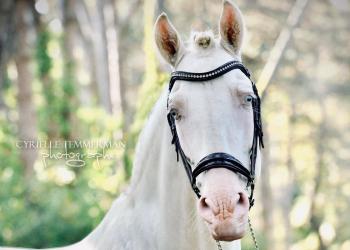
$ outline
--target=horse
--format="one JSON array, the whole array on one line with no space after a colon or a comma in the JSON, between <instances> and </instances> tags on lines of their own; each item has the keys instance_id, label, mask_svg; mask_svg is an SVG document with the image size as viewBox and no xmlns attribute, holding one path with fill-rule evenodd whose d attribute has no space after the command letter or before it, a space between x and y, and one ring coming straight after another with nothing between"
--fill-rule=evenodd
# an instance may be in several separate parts
<instances>
[{"instance_id":1,"label":"horse","mask_svg":"<svg viewBox=\"0 0 350 250\"><path fill-rule=\"evenodd\" d=\"M254 176L259 176L261 167L260 148L257 144L262 141L262 133L259 129L260 111L257 106L258 96L255 86L249 78L249 73L242 64L241 51L245 30L243 18L239 8L229 1L224 0L219 25L220 36L215 37L212 31L194 32L190 40L184 43L164 12L156 20L154 31L155 42L160 55L174 70L169 85L164 89L154 107L141 133L136 147L133 171L128 189L114 201L111 208L96 229L78 243L64 247L53 249L62 250L190 250L196 249L205 250L214 249L237 250L241 249L240 239L245 235L248 222L248 214L253 201ZM2 250L15 248L1 248Z\"/></svg>"}]
</instances>

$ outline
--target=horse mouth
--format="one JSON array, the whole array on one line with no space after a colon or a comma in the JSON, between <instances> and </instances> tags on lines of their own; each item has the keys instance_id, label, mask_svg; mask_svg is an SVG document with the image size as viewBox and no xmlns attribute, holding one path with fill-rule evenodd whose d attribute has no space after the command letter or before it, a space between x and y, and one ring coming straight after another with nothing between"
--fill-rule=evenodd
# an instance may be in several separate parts
<instances>
[{"instance_id":1,"label":"horse mouth","mask_svg":"<svg viewBox=\"0 0 350 250\"><path fill-rule=\"evenodd\" d=\"M237 219L229 218L224 220L211 222L206 221L207 223L208 228L212 236L215 240L224 241L232 241L237 240L243 238L246 232L246 228L247 222L244 218Z\"/></svg>"},{"instance_id":2,"label":"horse mouth","mask_svg":"<svg viewBox=\"0 0 350 250\"><path fill-rule=\"evenodd\" d=\"M212 235L212 237L216 240L221 241L225 241L230 242L235 240L239 240L239 239L243 238L244 235L240 236L224 235L220 235L220 236L215 234L214 232Z\"/></svg>"}]
</instances>

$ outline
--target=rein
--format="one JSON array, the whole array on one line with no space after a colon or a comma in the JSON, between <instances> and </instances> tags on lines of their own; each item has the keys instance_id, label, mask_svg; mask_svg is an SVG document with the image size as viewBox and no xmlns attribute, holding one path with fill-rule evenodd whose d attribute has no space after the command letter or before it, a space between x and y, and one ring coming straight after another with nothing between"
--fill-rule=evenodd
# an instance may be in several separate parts
<instances>
[{"instance_id":1,"label":"rein","mask_svg":"<svg viewBox=\"0 0 350 250\"><path fill-rule=\"evenodd\" d=\"M193 170L192 165L189 158L186 155L181 146L176 128L175 116L168 112L167 117L168 122L172 135L172 139L171 143L174 144L178 162L180 156L192 188L197 197L201 198L200 190L197 185L196 180L197 176L203 172L215 168L225 168L239 174L243 175L247 180L247 188L250 188L249 205L249 211L254 204L255 173L255 169L258 145L264 148L263 139L263 133L262 129L260 99L256 86L250 77L250 74L247 68L239 61L231 61L215 69L207 72L199 73L180 71L176 71L172 72L169 84L169 89L167 103L167 109L169 105L169 96L176 81L180 80L192 82L201 82L215 79L233 70L238 69L248 77L252 84L253 91L255 96L252 100L253 119L254 125L252 144L250 151L250 166L249 170L236 158L232 155L226 153L220 152L211 153L200 160ZM250 230L256 249L258 249L257 241L249 218L248 217L248 222ZM222 249L220 242L216 241L219 250Z\"/></svg>"}]
</instances>

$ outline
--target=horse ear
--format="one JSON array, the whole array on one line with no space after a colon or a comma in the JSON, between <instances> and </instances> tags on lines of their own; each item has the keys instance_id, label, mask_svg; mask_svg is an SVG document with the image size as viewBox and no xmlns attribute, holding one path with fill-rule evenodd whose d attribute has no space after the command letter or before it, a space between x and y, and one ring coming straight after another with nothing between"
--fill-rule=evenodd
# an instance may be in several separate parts
<instances>
[{"instance_id":1,"label":"horse ear","mask_svg":"<svg viewBox=\"0 0 350 250\"><path fill-rule=\"evenodd\" d=\"M156 20L154 33L155 37L155 41L159 51L162 56L167 62L173 66L177 63L181 56L182 50L182 43L180 38L176 30L169 20L166 14L162 13Z\"/></svg>"},{"instance_id":2,"label":"horse ear","mask_svg":"<svg viewBox=\"0 0 350 250\"><path fill-rule=\"evenodd\" d=\"M237 6L236 6L228 0L224 0L223 4L223 8L220 20L219 26L221 41L222 46L230 52L236 55L240 54L240 50L242 45L244 32L244 23L242 15L240 11Z\"/></svg>"}]
</instances>

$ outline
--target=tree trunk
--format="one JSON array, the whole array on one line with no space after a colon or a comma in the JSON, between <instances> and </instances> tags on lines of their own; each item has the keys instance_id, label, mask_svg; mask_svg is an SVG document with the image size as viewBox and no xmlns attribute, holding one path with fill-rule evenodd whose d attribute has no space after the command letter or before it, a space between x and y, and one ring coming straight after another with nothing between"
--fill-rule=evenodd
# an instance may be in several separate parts
<instances>
[{"instance_id":1,"label":"tree trunk","mask_svg":"<svg viewBox=\"0 0 350 250\"><path fill-rule=\"evenodd\" d=\"M1 94L4 87L4 83L7 79L7 63L9 59L13 52L13 41L15 32L14 22L13 20L14 18L15 5L13 0L2 0L0 7L0 92ZM3 95L0 94L0 110L6 110L5 104L3 100ZM7 110L6 113L7 115Z\"/></svg>"},{"instance_id":2,"label":"tree trunk","mask_svg":"<svg viewBox=\"0 0 350 250\"><path fill-rule=\"evenodd\" d=\"M122 39L121 37L129 35L129 30L131 29L131 25L129 21L139 8L143 6L143 0L131 0L127 11L125 11L126 15L122 17L120 15L117 20L119 25L116 25L118 38L119 38L118 48L119 54L119 65L121 89L121 93L123 112L123 133L124 137L130 129L133 120L133 116L134 110L130 109L130 106L126 97L128 90L128 79L126 76L127 72L126 63L130 52L129 51L131 48L128 39Z\"/></svg>"},{"instance_id":3,"label":"tree trunk","mask_svg":"<svg viewBox=\"0 0 350 250\"><path fill-rule=\"evenodd\" d=\"M325 89L320 89L320 91L318 94L317 100L321 113L321 118L315 133L314 145L316 153L315 174L313 184L313 189L311 195L310 221L309 220L312 231L317 235L319 242L319 250L327 250L328 248L321 235L319 230L324 216L324 208L320 209L317 205L317 199L320 193L322 192L321 187L325 184L327 172L327 168L325 156L327 149L329 134L328 129L329 127L327 110L325 104L325 100L328 93ZM324 53L323 54L324 47L320 44L315 52L316 54L316 62L318 62L313 71L315 78L310 80L318 86L322 86L326 84L321 76L321 73L324 69L322 64Z\"/></svg>"},{"instance_id":4,"label":"tree trunk","mask_svg":"<svg viewBox=\"0 0 350 250\"><path fill-rule=\"evenodd\" d=\"M292 242L292 236L290 220L290 213L293 201L293 193L295 185L295 171L292 152L294 143L294 132L295 128L294 123L295 125L296 114L295 101L291 96L291 110L289 115L288 130L287 153L287 161L286 163L288 171L288 180L285 187L285 193L284 197L282 201L282 212L284 220L283 220L285 231L285 250L289 250Z\"/></svg>"},{"instance_id":5,"label":"tree trunk","mask_svg":"<svg viewBox=\"0 0 350 250\"><path fill-rule=\"evenodd\" d=\"M157 16L161 14L162 12L166 12L165 4L165 0L157 0L156 10L155 15ZM204 5L204 2L203 3Z\"/></svg>"},{"instance_id":6,"label":"tree trunk","mask_svg":"<svg viewBox=\"0 0 350 250\"><path fill-rule=\"evenodd\" d=\"M79 134L78 122L74 112L72 112L78 105L76 95L77 91L79 88L79 84L76 83L75 78L75 74L76 62L74 57L75 41L78 28L74 13L74 1L62 0L62 18L63 22L64 34L62 44L62 52L64 64L63 69L63 93L65 100L65 107L61 114L63 117L65 123L68 123L68 126L64 126L69 130L64 130L62 134L62 138L69 140L73 139L77 139Z\"/></svg>"},{"instance_id":7,"label":"tree trunk","mask_svg":"<svg viewBox=\"0 0 350 250\"><path fill-rule=\"evenodd\" d=\"M321 100L320 105L322 112L322 118L319 129L318 129L315 142L316 152L317 157L316 162L316 174L314 178L314 185L312 194L311 198L310 221L311 228L315 232L318 237L319 241L319 250L327 250L327 247L323 241L319 231L320 226L322 222L322 218L317 212L316 199L321 190L320 190L324 173L326 170L324 155L325 155L325 145L327 144L326 139L326 116L324 104Z\"/></svg>"},{"instance_id":8,"label":"tree trunk","mask_svg":"<svg viewBox=\"0 0 350 250\"><path fill-rule=\"evenodd\" d=\"M99 90L99 96L100 102L104 108L108 113L112 113L112 106L110 96L110 82L109 75L108 56L106 30L104 11L105 4L105 0L96 1L96 8L93 17L94 29L96 33L93 40L95 61L96 71L96 77L97 83Z\"/></svg>"},{"instance_id":9,"label":"tree trunk","mask_svg":"<svg viewBox=\"0 0 350 250\"><path fill-rule=\"evenodd\" d=\"M116 11L113 0L106 0L106 4L105 13L108 50L109 73L110 85L110 95L112 107L113 115L119 119L123 119L124 109L124 104L125 102L122 89L123 87L121 83L120 72L120 64L119 55L120 57L119 48L119 33L118 20Z\"/></svg>"},{"instance_id":10,"label":"tree trunk","mask_svg":"<svg viewBox=\"0 0 350 250\"><path fill-rule=\"evenodd\" d=\"M84 0L78 0L74 2L74 6L75 16L77 20L78 24L78 28L83 50L84 48L84 55L80 64L81 65L83 64L84 71L88 72L90 77L90 83L87 87L85 84L80 88L80 103L84 106L90 106L93 102L92 100L95 95L95 93L99 93L99 89L97 85L96 71L95 60L90 58L94 58L94 52L93 37L94 33L92 29L91 18L87 7ZM97 97L99 100L99 95Z\"/></svg>"},{"instance_id":11,"label":"tree trunk","mask_svg":"<svg viewBox=\"0 0 350 250\"><path fill-rule=\"evenodd\" d=\"M52 141L58 138L58 125L52 117L54 110L55 95L54 91L54 84L50 74L52 67L52 59L49 55L48 49L48 45L50 40L50 36L45 23L41 19L36 25L37 38L36 53L36 61L38 70L38 76L42 85L42 92L45 102L44 106L40 112L42 112L49 115L44 115L45 119L43 122L43 129L47 137L47 140Z\"/></svg>"},{"instance_id":12,"label":"tree trunk","mask_svg":"<svg viewBox=\"0 0 350 250\"><path fill-rule=\"evenodd\" d=\"M270 161L269 138L269 134L266 128L264 131L264 143L265 147L262 151L262 157L263 163L262 161L261 186L262 207L263 229L264 235L266 235L266 249L275 249L274 247L273 226L273 197L271 189L270 174ZM267 128L267 121L264 122L264 127Z\"/></svg>"},{"instance_id":13,"label":"tree trunk","mask_svg":"<svg viewBox=\"0 0 350 250\"><path fill-rule=\"evenodd\" d=\"M30 40L30 33L33 32L33 19L30 5L31 1L23 0L18 0L16 3L16 24L17 46L17 52L15 56L15 63L17 68L18 76L17 82L18 90L17 100L18 104L18 112L19 116L18 123L18 130L19 140L37 140L37 125L35 109L33 102L32 86L33 78L31 71L31 60L33 48L33 44ZM33 166L37 156L37 150L33 148L22 148L20 152L21 157L25 170L25 176L29 179L32 174Z\"/></svg>"},{"instance_id":14,"label":"tree trunk","mask_svg":"<svg viewBox=\"0 0 350 250\"><path fill-rule=\"evenodd\" d=\"M292 37L293 32L302 18L306 8L309 0L296 0L296 1L288 16L287 20L287 24L281 31L277 39L273 48L270 53L269 57L261 73L257 82L257 86L261 95L261 100L263 101L273 75L276 70L283 55Z\"/></svg>"}]
</instances>

